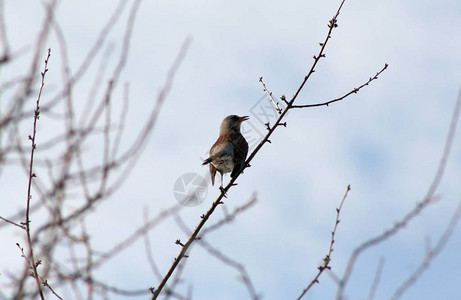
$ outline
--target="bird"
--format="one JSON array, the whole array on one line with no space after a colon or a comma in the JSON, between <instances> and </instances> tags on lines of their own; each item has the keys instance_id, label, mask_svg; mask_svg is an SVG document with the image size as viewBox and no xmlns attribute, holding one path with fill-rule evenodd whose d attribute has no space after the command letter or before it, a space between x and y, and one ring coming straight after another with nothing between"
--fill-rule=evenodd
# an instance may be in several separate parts
<instances>
[{"instance_id":1,"label":"bird","mask_svg":"<svg viewBox=\"0 0 461 300\"><path fill-rule=\"evenodd\" d=\"M216 172L221 173L221 184L220 189L223 190L223 174L231 172L231 178L233 178L241 172L244 166L248 152L248 143L240 132L241 123L249 119L248 115L240 117L236 115L229 115L222 121L218 138L209 151L209 158L205 159L202 165L209 164L210 174L211 174L212 186L214 186Z\"/></svg>"}]
</instances>

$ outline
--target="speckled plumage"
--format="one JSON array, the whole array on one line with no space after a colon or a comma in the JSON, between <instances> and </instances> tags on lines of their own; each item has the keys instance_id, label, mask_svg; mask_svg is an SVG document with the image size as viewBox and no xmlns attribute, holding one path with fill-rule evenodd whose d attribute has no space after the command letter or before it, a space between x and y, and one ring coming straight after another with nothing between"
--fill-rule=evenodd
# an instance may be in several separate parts
<instances>
[{"instance_id":1,"label":"speckled plumage","mask_svg":"<svg viewBox=\"0 0 461 300\"><path fill-rule=\"evenodd\" d=\"M248 151L248 145L240 130L240 126L242 122L248 119L248 116L241 117L234 115L230 115L224 119L220 127L220 134L217 140L210 149L210 157L203 162L203 165L209 164L212 183L214 186L216 172L221 173L221 186L222 188L223 174L231 172L231 178L235 177L242 169L244 165Z\"/></svg>"}]
</instances>

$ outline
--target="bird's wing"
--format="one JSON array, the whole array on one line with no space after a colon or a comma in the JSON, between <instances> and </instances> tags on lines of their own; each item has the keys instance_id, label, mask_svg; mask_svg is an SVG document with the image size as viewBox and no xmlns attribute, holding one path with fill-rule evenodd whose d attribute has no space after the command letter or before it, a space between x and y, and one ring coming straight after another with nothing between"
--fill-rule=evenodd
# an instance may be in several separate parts
<instances>
[{"instance_id":1,"label":"bird's wing","mask_svg":"<svg viewBox=\"0 0 461 300\"><path fill-rule=\"evenodd\" d=\"M235 148L234 161L234 167L232 171L231 176L233 178L243 169L244 165L248 152L248 148L249 148L248 144L245 139L242 135L240 135L235 138L235 142L233 143Z\"/></svg>"}]
</instances>

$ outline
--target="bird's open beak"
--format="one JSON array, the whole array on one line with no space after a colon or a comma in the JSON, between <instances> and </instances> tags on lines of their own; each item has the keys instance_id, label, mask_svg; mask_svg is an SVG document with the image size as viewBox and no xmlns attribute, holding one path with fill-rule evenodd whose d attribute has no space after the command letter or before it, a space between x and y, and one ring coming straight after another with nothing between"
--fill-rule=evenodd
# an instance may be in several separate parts
<instances>
[{"instance_id":1,"label":"bird's open beak","mask_svg":"<svg viewBox=\"0 0 461 300\"><path fill-rule=\"evenodd\" d=\"M239 121L240 119L240 123L241 122L245 121L249 119L249 116L243 116L241 117L240 117Z\"/></svg>"}]
</instances>

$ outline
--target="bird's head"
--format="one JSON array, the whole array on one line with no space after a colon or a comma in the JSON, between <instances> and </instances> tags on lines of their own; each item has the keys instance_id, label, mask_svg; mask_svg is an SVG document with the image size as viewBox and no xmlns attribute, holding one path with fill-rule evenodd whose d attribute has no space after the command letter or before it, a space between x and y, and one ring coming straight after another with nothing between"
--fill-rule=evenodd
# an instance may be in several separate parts
<instances>
[{"instance_id":1,"label":"bird's head","mask_svg":"<svg viewBox=\"0 0 461 300\"><path fill-rule=\"evenodd\" d=\"M240 133L240 126L242 122L248 120L249 118L248 116L244 116L240 117L236 115L228 115L223 121L220 128L220 135L226 134L230 131L232 131Z\"/></svg>"}]
</instances>

